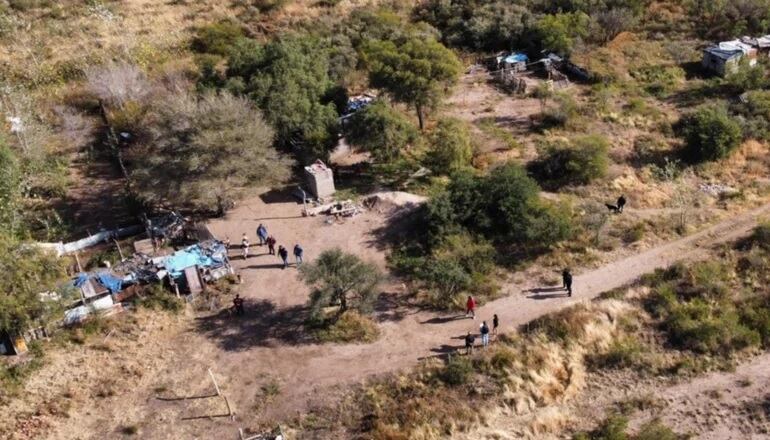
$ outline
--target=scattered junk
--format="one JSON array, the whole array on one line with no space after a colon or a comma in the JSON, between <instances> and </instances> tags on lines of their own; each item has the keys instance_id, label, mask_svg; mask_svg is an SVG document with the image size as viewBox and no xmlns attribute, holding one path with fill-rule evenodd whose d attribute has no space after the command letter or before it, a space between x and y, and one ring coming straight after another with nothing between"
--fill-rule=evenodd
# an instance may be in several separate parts
<instances>
[{"instance_id":1,"label":"scattered junk","mask_svg":"<svg viewBox=\"0 0 770 440\"><path fill-rule=\"evenodd\" d=\"M723 77L737 70L741 61L746 57L750 66L756 65L757 59L758 49L752 45L737 39L718 43L708 47L703 51L702 66L705 69Z\"/></svg>"},{"instance_id":2,"label":"scattered junk","mask_svg":"<svg viewBox=\"0 0 770 440\"><path fill-rule=\"evenodd\" d=\"M145 218L145 226L148 237L159 247L168 242L179 238L184 235L188 221L177 212L172 211L161 216L153 218Z\"/></svg>"},{"instance_id":3,"label":"scattered junk","mask_svg":"<svg viewBox=\"0 0 770 440\"><path fill-rule=\"evenodd\" d=\"M286 438L280 425L270 431L265 433L259 434L249 435L245 434L242 428L239 428L239 440L285 440Z\"/></svg>"},{"instance_id":4,"label":"scattered junk","mask_svg":"<svg viewBox=\"0 0 770 440\"><path fill-rule=\"evenodd\" d=\"M25 338L17 334L12 335L6 331L0 330L0 355L20 355L26 353L28 350Z\"/></svg>"},{"instance_id":5,"label":"scattered junk","mask_svg":"<svg viewBox=\"0 0 770 440\"><path fill-rule=\"evenodd\" d=\"M741 42L747 44L751 46L757 50L758 54L766 57L770 56L770 35L766 35L758 38L745 36L740 39Z\"/></svg>"},{"instance_id":6,"label":"scattered junk","mask_svg":"<svg viewBox=\"0 0 770 440\"><path fill-rule=\"evenodd\" d=\"M354 115L355 113L371 104L376 98L376 94L370 93L365 93L349 97L346 107L342 115L338 120L344 125L350 117Z\"/></svg>"},{"instance_id":7,"label":"scattered junk","mask_svg":"<svg viewBox=\"0 0 770 440\"><path fill-rule=\"evenodd\" d=\"M122 311L121 303L136 294L133 286L163 282L168 279L168 284L179 297L183 292L189 301L206 288L204 284L214 282L223 277L234 273L229 261L225 244L217 240L206 240L177 251L169 255L154 257L138 253L120 262L110 269L87 273L81 273L63 287L63 291L76 291L78 300L65 312L64 325L73 325L81 322L94 312L108 315ZM50 299L57 299L49 294Z\"/></svg>"},{"instance_id":8,"label":"scattered junk","mask_svg":"<svg viewBox=\"0 0 770 440\"><path fill-rule=\"evenodd\" d=\"M723 184L713 183L703 183L699 185L699 190L711 196L716 197L722 197L734 195L740 192L736 189L731 187Z\"/></svg>"},{"instance_id":9,"label":"scattered junk","mask_svg":"<svg viewBox=\"0 0 770 440\"><path fill-rule=\"evenodd\" d=\"M311 193L320 201L331 196L335 193L335 189L333 175L332 171L324 162L319 159L314 163L304 168L305 179Z\"/></svg>"},{"instance_id":10,"label":"scattered junk","mask_svg":"<svg viewBox=\"0 0 770 440\"><path fill-rule=\"evenodd\" d=\"M527 71L529 58L526 54L519 52L513 52L508 54L502 53L498 54L494 59L494 65L497 78L505 87L515 93L520 94L526 93L527 85L525 80L519 75Z\"/></svg>"}]
</instances>

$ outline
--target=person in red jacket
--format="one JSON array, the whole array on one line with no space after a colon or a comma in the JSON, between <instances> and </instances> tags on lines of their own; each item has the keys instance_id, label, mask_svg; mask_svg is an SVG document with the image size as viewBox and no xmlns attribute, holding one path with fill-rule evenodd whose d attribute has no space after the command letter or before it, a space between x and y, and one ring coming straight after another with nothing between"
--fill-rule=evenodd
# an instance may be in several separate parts
<instances>
[{"instance_id":1,"label":"person in red jacket","mask_svg":"<svg viewBox=\"0 0 770 440\"><path fill-rule=\"evenodd\" d=\"M476 303L473 297L469 295L466 304L466 316L471 315L472 319L475 319L475 313Z\"/></svg>"}]
</instances>

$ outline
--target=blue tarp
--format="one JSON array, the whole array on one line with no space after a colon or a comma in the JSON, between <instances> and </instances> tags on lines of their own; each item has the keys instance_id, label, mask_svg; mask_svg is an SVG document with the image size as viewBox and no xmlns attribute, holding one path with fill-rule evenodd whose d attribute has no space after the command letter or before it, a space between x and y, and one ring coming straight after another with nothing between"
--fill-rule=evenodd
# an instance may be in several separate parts
<instances>
[{"instance_id":1,"label":"blue tarp","mask_svg":"<svg viewBox=\"0 0 770 440\"><path fill-rule=\"evenodd\" d=\"M97 280L113 294L122 291L122 279L118 278L107 272L103 272L96 275Z\"/></svg>"},{"instance_id":2,"label":"blue tarp","mask_svg":"<svg viewBox=\"0 0 770 440\"><path fill-rule=\"evenodd\" d=\"M525 54L521 53L513 53L504 58L504 62L510 64L522 62L528 62L529 58Z\"/></svg>"},{"instance_id":3,"label":"blue tarp","mask_svg":"<svg viewBox=\"0 0 770 440\"><path fill-rule=\"evenodd\" d=\"M207 255L201 247L202 246L196 244L179 251L167 257L164 264L166 269L175 278L181 276L186 268L193 266L206 267L217 267L224 264L224 247L220 244L214 249L209 249L210 255Z\"/></svg>"},{"instance_id":4,"label":"blue tarp","mask_svg":"<svg viewBox=\"0 0 770 440\"><path fill-rule=\"evenodd\" d=\"M74 286L80 288L90 279L95 279L112 293L116 293L122 291L122 280L107 272L103 272L96 274L92 274L84 273L78 274L74 281Z\"/></svg>"}]
</instances>

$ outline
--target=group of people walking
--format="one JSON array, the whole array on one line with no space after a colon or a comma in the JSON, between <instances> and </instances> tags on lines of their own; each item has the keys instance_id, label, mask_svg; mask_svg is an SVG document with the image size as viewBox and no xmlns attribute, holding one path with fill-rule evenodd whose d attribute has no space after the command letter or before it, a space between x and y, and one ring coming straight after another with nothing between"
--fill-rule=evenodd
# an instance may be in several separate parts
<instances>
[{"instance_id":1,"label":"group of people walking","mask_svg":"<svg viewBox=\"0 0 770 440\"><path fill-rule=\"evenodd\" d=\"M269 235L266 227L260 223L256 230L256 234L259 240L259 246L267 245L269 255L276 255L282 260L284 269L289 266L289 255L288 251L283 245L279 245L276 253L275 245L278 243L274 236ZM247 233L243 233L241 241L242 256L243 260L248 259L251 245ZM294 245L293 252L296 262L298 268L302 263L304 250L298 243ZM224 242L229 249L230 241L228 236Z\"/></svg>"},{"instance_id":2,"label":"group of people walking","mask_svg":"<svg viewBox=\"0 0 770 440\"><path fill-rule=\"evenodd\" d=\"M492 325L491 330L486 321L483 321L479 328L479 332L481 339L482 347L488 346L490 342L490 334L495 335L497 334L497 330L499 326L499 319L497 314L494 314L492 320ZM475 311L477 304L475 298L469 295L466 302L466 311L465 316L475 320ZM465 337L465 342L466 354L471 354L475 344L476 337L474 333L469 331Z\"/></svg>"}]
</instances>

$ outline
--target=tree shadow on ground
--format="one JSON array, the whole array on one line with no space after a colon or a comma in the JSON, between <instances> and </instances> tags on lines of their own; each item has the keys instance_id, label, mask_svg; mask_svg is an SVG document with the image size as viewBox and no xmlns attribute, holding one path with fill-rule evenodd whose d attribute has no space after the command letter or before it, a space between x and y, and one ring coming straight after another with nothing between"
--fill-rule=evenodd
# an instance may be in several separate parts
<instances>
[{"instance_id":1,"label":"tree shadow on ground","mask_svg":"<svg viewBox=\"0 0 770 440\"><path fill-rule=\"evenodd\" d=\"M443 324L454 321L464 319L469 319L471 318L464 314L459 314L457 315L441 317L435 317L419 323L421 324Z\"/></svg>"},{"instance_id":2,"label":"tree shadow on ground","mask_svg":"<svg viewBox=\"0 0 770 440\"><path fill-rule=\"evenodd\" d=\"M385 291L380 293L374 305L374 310L373 319L378 322L395 321L400 321L409 316L419 312L423 309L413 305L408 302L408 297L399 292L393 291Z\"/></svg>"},{"instance_id":3,"label":"tree shadow on ground","mask_svg":"<svg viewBox=\"0 0 770 440\"><path fill-rule=\"evenodd\" d=\"M195 330L216 342L224 351L242 351L257 347L269 347L279 344L299 345L313 343L314 339L305 326L308 316L308 309L304 306L294 306L278 310L274 304L266 300L252 300L246 299L244 304L245 314L241 316L234 315L231 309L223 310L216 314L204 317L200 317L195 320Z\"/></svg>"},{"instance_id":4,"label":"tree shadow on ground","mask_svg":"<svg viewBox=\"0 0 770 440\"><path fill-rule=\"evenodd\" d=\"M287 186L287 187L272 189L269 191L264 193L259 196L262 201L267 204L282 203L291 203L300 204L303 202L293 194L297 188L296 186Z\"/></svg>"}]
</instances>

